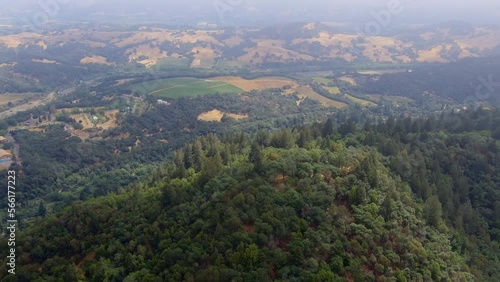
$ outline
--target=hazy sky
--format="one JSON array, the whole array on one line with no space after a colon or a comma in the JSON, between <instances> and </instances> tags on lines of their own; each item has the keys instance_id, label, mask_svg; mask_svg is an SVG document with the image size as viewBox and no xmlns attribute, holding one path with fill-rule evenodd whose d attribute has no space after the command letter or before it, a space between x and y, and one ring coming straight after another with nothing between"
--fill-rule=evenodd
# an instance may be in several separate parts
<instances>
[{"instance_id":1,"label":"hazy sky","mask_svg":"<svg viewBox=\"0 0 500 282\"><path fill-rule=\"evenodd\" d=\"M274 0L141 0L137 1L123 0L19 0L7 2L0 0L0 12L4 15L13 9L19 9L28 10L32 13L43 10L43 2L50 10L54 3L58 3L54 17L63 17L68 15L84 18L97 13L122 13L127 14L148 13L148 16L157 16L167 21L177 18L183 18L195 21L205 20L215 22L224 22L228 24L249 23L254 24L293 21L348 21L361 25L373 20L376 14L387 9L388 5L396 5L401 12L391 15L391 23L435 23L453 20L460 20L482 24L500 24L500 1L496 0L363 0Z\"/></svg>"}]
</instances>

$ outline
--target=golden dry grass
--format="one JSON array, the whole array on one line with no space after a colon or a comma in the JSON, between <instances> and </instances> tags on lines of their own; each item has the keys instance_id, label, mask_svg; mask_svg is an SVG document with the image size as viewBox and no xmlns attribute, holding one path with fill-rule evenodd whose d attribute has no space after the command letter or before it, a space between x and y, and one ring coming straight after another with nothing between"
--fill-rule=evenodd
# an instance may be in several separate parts
<instances>
[{"instance_id":1,"label":"golden dry grass","mask_svg":"<svg viewBox=\"0 0 500 282\"><path fill-rule=\"evenodd\" d=\"M356 80L354 78L347 76L343 76L338 79L344 82L348 83L354 86L358 85L357 84Z\"/></svg>"},{"instance_id":2,"label":"golden dry grass","mask_svg":"<svg viewBox=\"0 0 500 282\"><path fill-rule=\"evenodd\" d=\"M264 62L264 60L274 62L281 62L302 60L309 61L314 60L314 57L289 50L283 47L285 41L280 40L261 39L263 40L254 40L257 46L255 47L245 49L246 53L238 58L238 60L247 64L258 64Z\"/></svg>"},{"instance_id":3,"label":"golden dry grass","mask_svg":"<svg viewBox=\"0 0 500 282\"><path fill-rule=\"evenodd\" d=\"M305 42L312 43L317 42L326 47L330 47L331 49L329 57L346 59L344 60L348 61L356 60L357 56L345 50L350 50L353 46L352 41L358 37L356 35L344 34L333 34L323 31L316 37L305 39L295 39L291 42L294 44L299 44Z\"/></svg>"},{"instance_id":4,"label":"golden dry grass","mask_svg":"<svg viewBox=\"0 0 500 282\"><path fill-rule=\"evenodd\" d=\"M117 127L118 125L116 117L116 115L121 111L117 110L109 110L105 112L106 119L107 118L109 119L105 123L99 124L99 127L101 127L105 130Z\"/></svg>"},{"instance_id":5,"label":"golden dry grass","mask_svg":"<svg viewBox=\"0 0 500 282\"><path fill-rule=\"evenodd\" d=\"M39 46L43 48L44 50L48 48L48 47L44 41L40 41L36 44Z\"/></svg>"},{"instance_id":6,"label":"golden dry grass","mask_svg":"<svg viewBox=\"0 0 500 282\"><path fill-rule=\"evenodd\" d=\"M249 117L249 115L247 114L238 114L232 113L228 113L225 115L229 118L239 120L248 119Z\"/></svg>"},{"instance_id":7,"label":"golden dry grass","mask_svg":"<svg viewBox=\"0 0 500 282\"><path fill-rule=\"evenodd\" d=\"M85 57L80 60L80 63L83 64L90 64L90 63L107 65L111 65L113 64L108 62L106 57L100 56L88 56L90 57Z\"/></svg>"},{"instance_id":8,"label":"golden dry grass","mask_svg":"<svg viewBox=\"0 0 500 282\"><path fill-rule=\"evenodd\" d=\"M311 43L315 42L319 42L322 46L337 46L345 48L352 48L353 46L352 41L358 36L349 34L333 34L323 31L318 33L320 34L316 37L304 39L295 39L291 42L294 44L299 44L305 42Z\"/></svg>"},{"instance_id":9,"label":"golden dry grass","mask_svg":"<svg viewBox=\"0 0 500 282\"><path fill-rule=\"evenodd\" d=\"M227 117L232 119L239 120L248 119L250 115L246 114L228 113L226 113L217 109L214 109L214 110L201 113L198 117L197 119L201 121L210 122L221 122L224 117Z\"/></svg>"},{"instance_id":10,"label":"golden dry grass","mask_svg":"<svg viewBox=\"0 0 500 282\"><path fill-rule=\"evenodd\" d=\"M348 52L344 50L340 49L341 50L332 50L330 53L330 57L336 58L340 58L346 60L347 62L351 62L358 58L357 56Z\"/></svg>"},{"instance_id":11,"label":"golden dry grass","mask_svg":"<svg viewBox=\"0 0 500 282\"><path fill-rule=\"evenodd\" d=\"M303 98L307 98L320 102L323 106L339 108L344 108L348 107L348 105L344 103L332 100L320 95L320 94L316 93L310 86L300 86L295 89L298 93L299 97Z\"/></svg>"},{"instance_id":12,"label":"golden dry grass","mask_svg":"<svg viewBox=\"0 0 500 282\"><path fill-rule=\"evenodd\" d=\"M0 67L9 67L14 66L18 63L16 62L12 63L6 63L0 64Z\"/></svg>"},{"instance_id":13,"label":"golden dry grass","mask_svg":"<svg viewBox=\"0 0 500 282\"><path fill-rule=\"evenodd\" d=\"M32 97L33 95L34 94L27 93L25 94L0 94L0 105L5 105L9 103L10 102L14 103L14 102L28 98Z\"/></svg>"},{"instance_id":14,"label":"golden dry grass","mask_svg":"<svg viewBox=\"0 0 500 282\"><path fill-rule=\"evenodd\" d=\"M98 48L102 48L106 46L108 44L106 44L102 42L87 40L82 40L84 41L79 41L83 44L87 45L91 47Z\"/></svg>"},{"instance_id":15,"label":"golden dry grass","mask_svg":"<svg viewBox=\"0 0 500 282\"><path fill-rule=\"evenodd\" d=\"M492 49L500 45L500 32L499 30L482 27L481 28L477 28L473 35L467 38L456 39L456 40L470 48L481 50Z\"/></svg>"},{"instance_id":16,"label":"golden dry grass","mask_svg":"<svg viewBox=\"0 0 500 282\"><path fill-rule=\"evenodd\" d=\"M307 24L303 26L303 29L310 30L312 30L316 28L317 27L316 23L312 22L311 23L307 23Z\"/></svg>"},{"instance_id":17,"label":"golden dry grass","mask_svg":"<svg viewBox=\"0 0 500 282\"><path fill-rule=\"evenodd\" d=\"M224 112L220 111L221 110L214 109L214 110L206 112L200 114L197 119L201 121L212 122L221 122L221 121L224 116Z\"/></svg>"},{"instance_id":18,"label":"golden dry grass","mask_svg":"<svg viewBox=\"0 0 500 282\"><path fill-rule=\"evenodd\" d=\"M31 44L35 44L39 41L42 36L42 35L34 33L28 32L25 32L17 34L2 36L0 36L0 44L4 45L8 48L16 48L20 46L21 45L29 43Z\"/></svg>"},{"instance_id":19,"label":"golden dry grass","mask_svg":"<svg viewBox=\"0 0 500 282\"><path fill-rule=\"evenodd\" d=\"M239 45L243 42L244 42L244 39L239 36L236 36L236 35L222 41L225 44L230 47L238 46Z\"/></svg>"},{"instance_id":20,"label":"golden dry grass","mask_svg":"<svg viewBox=\"0 0 500 282\"><path fill-rule=\"evenodd\" d=\"M411 63L412 59L409 56L405 55L400 55L396 56L396 59L400 61L400 62L407 63Z\"/></svg>"},{"instance_id":21,"label":"golden dry grass","mask_svg":"<svg viewBox=\"0 0 500 282\"><path fill-rule=\"evenodd\" d=\"M49 60L44 58L45 59L32 59L33 63L34 62L49 64L61 64L53 60Z\"/></svg>"},{"instance_id":22,"label":"golden dry grass","mask_svg":"<svg viewBox=\"0 0 500 282\"><path fill-rule=\"evenodd\" d=\"M36 107L47 104L48 103L55 99L55 93L51 93L45 97L39 99L33 100L32 98L29 102L17 105L5 111L0 113L0 118L5 118L13 115L19 112L30 110Z\"/></svg>"},{"instance_id":23,"label":"golden dry grass","mask_svg":"<svg viewBox=\"0 0 500 282\"><path fill-rule=\"evenodd\" d=\"M427 50L420 50L418 53L419 57L417 59L418 62L438 62L445 63L449 61L443 58L442 57L440 53L443 51L449 50L451 48L451 44L445 44L443 45L439 45Z\"/></svg>"},{"instance_id":24,"label":"golden dry grass","mask_svg":"<svg viewBox=\"0 0 500 282\"><path fill-rule=\"evenodd\" d=\"M69 116L77 121L75 122L77 122L81 123L84 129L86 129L93 128L93 124L91 123L90 118L87 113L83 113L79 114L74 114Z\"/></svg>"},{"instance_id":25,"label":"golden dry grass","mask_svg":"<svg viewBox=\"0 0 500 282\"><path fill-rule=\"evenodd\" d=\"M391 37L375 36L365 38L365 43L358 45L364 47L363 55L373 61L378 62L389 62L393 63L396 62L393 56L398 55L402 52L412 47L412 44L404 42L396 38Z\"/></svg>"},{"instance_id":26,"label":"golden dry grass","mask_svg":"<svg viewBox=\"0 0 500 282\"><path fill-rule=\"evenodd\" d=\"M153 47L149 44L143 44L137 47L128 49L125 53L129 55L129 60L130 62L138 60L137 62L146 66L147 67L151 67L157 64L160 59L168 57L168 53L155 46ZM147 58L139 60L138 59L142 56Z\"/></svg>"},{"instance_id":27,"label":"golden dry grass","mask_svg":"<svg viewBox=\"0 0 500 282\"><path fill-rule=\"evenodd\" d=\"M177 57L177 55L169 54L157 47L166 42L170 42L179 46L183 43L195 44L195 52L200 51L193 60L192 67L210 67L220 55L214 46L237 46L243 42L243 33L253 31L248 29L237 31L232 37L219 41L216 36L223 34L223 30L171 30L149 27L143 27L135 31L96 31L90 32L78 29L69 29L61 31L53 31L46 35L27 32L11 35L0 36L0 44L9 48L16 48L24 46L39 46L44 49L54 45L63 45L69 42L78 42L93 47L104 47L110 44L121 48L129 46L126 54L131 62L141 56L146 57L138 62L144 65L150 67L158 63L159 59L169 57ZM394 37L374 36L362 37L364 43L356 43L362 50L363 55L373 61L382 62L397 62L410 63L413 59L403 54L410 50L419 54L417 62L446 62L440 54L441 50L448 51L450 47L446 44L441 44L425 50L418 50L410 43L404 42ZM500 31L490 27L479 27L469 34L465 35L454 35L450 33L448 28L422 34L422 38L429 41L438 40L451 43L460 48L459 58L476 57L480 55L480 51L492 49L500 45ZM240 64L259 64L264 61L271 62L309 61L315 58L298 51L287 50L284 40L257 39L253 41L257 46L245 49L246 54L236 58ZM324 57L341 58L350 61L357 59L359 55L351 50L359 35L355 34L335 34L325 31L320 31L316 36L309 38L298 38L293 40L291 44L310 43L317 42L331 50ZM307 24L302 28L313 30L318 27L316 23ZM134 51L130 46L140 44Z\"/></svg>"},{"instance_id":28,"label":"golden dry grass","mask_svg":"<svg viewBox=\"0 0 500 282\"><path fill-rule=\"evenodd\" d=\"M210 67L214 65L217 56L216 52L212 49L210 48L196 47L191 50L194 54L194 59L192 63L191 62L191 67Z\"/></svg>"},{"instance_id":29,"label":"golden dry grass","mask_svg":"<svg viewBox=\"0 0 500 282\"><path fill-rule=\"evenodd\" d=\"M130 78L126 79L122 79L116 80L116 84L115 82L114 86L118 86L130 81L134 80L133 78Z\"/></svg>"},{"instance_id":30,"label":"golden dry grass","mask_svg":"<svg viewBox=\"0 0 500 282\"><path fill-rule=\"evenodd\" d=\"M153 44L158 43L169 42L190 43L192 44L198 42L205 42L217 45L222 45L219 41L214 38L214 36L222 33L222 31L194 30L181 31L169 30L159 30L150 32L146 31L130 32L128 37L120 38L115 37L112 41L113 44L119 47L123 47L136 44L142 42L152 42Z\"/></svg>"},{"instance_id":31,"label":"golden dry grass","mask_svg":"<svg viewBox=\"0 0 500 282\"><path fill-rule=\"evenodd\" d=\"M329 93L335 95L339 95L341 92L339 88L340 87L334 86L336 87L324 87Z\"/></svg>"}]
</instances>

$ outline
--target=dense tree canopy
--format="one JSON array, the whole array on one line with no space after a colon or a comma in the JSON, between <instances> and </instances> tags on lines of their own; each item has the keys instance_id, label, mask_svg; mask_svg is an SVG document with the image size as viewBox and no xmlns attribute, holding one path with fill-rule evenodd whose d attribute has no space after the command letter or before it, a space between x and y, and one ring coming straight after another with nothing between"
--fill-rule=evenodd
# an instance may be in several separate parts
<instances>
[{"instance_id":1,"label":"dense tree canopy","mask_svg":"<svg viewBox=\"0 0 500 282\"><path fill-rule=\"evenodd\" d=\"M250 136L239 134L201 137L176 152L173 163L153 172L148 179L132 186L128 191L74 204L60 213L46 217L22 232L19 238L19 267L17 276L9 276L8 281L203 281L436 281L496 281L500 278L499 237L500 178L498 142L491 136L498 125L483 121L499 118L499 112L481 110L423 120L397 119L378 124L369 122L362 127L340 125L330 122L298 127L273 133L262 131ZM6 274L6 265L2 262L1 275ZM37 211L45 212L41 202Z\"/></svg>"}]
</instances>

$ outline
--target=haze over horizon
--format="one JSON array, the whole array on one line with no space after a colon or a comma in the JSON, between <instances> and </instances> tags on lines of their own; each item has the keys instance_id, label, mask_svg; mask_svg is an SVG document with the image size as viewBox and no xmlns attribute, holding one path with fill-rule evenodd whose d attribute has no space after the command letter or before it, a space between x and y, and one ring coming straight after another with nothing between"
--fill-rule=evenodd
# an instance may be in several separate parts
<instances>
[{"instance_id":1,"label":"haze over horizon","mask_svg":"<svg viewBox=\"0 0 500 282\"><path fill-rule=\"evenodd\" d=\"M117 16L132 15L136 18L157 22L188 24L195 24L200 21L205 21L229 25L264 25L280 23L313 21L344 22L353 25L362 26L373 19L374 15L392 5L400 12L391 15L391 27L396 29L400 26L418 24L433 24L457 20L481 25L500 24L500 3L492 0L467 1L463 0L457 1L448 0L439 2L427 0L418 1L408 0L397 0L371 1L367 0L341 1L311 0L306 3L297 0L287 1L285 5L281 2L270 3L262 0L197 0L188 2L173 0L162 1L156 0L135 1L99 0L22 0L14 2L0 4L0 16L8 17L9 13L22 11L29 14L44 10L43 5L50 8L55 2L59 6L53 17L65 19L84 20L95 20L98 16L111 15ZM115 19L106 17L109 22Z\"/></svg>"}]
</instances>

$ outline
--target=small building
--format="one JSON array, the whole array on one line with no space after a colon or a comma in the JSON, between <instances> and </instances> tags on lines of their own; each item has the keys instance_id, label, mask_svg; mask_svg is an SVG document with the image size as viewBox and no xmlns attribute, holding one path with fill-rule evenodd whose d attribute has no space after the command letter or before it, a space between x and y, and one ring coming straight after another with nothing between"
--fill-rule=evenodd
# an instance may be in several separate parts
<instances>
[{"instance_id":1,"label":"small building","mask_svg":"<svg viewBox=\"0 0 500 282\"><path fill-rule=\"evenodd\" d=\"M4 137L4 136L0 136L0 144L4 144L5 143L9 141Z\"/></svg>"}]
</instances>

